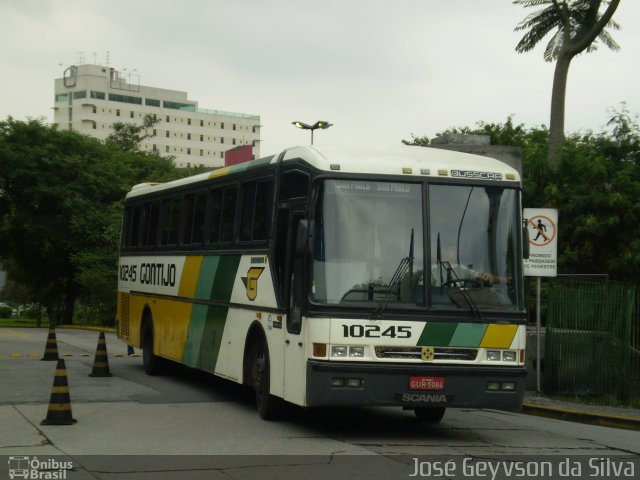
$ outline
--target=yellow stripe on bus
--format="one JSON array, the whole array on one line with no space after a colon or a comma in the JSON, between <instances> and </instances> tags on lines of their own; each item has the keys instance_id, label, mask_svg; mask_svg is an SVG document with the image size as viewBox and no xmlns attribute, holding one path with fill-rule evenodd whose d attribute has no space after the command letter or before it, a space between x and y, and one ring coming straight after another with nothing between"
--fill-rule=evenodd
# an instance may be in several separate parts
<instances>
[{"instance_id":1,"label":"yellow stripe on bus","mask_svg":"<svg viewBox=\"0 0 640 480\"><path fill-rule=\"evenodd\" d=\"M203 259L203 256L189 256L186 257L183 269L182 276L180 283L178 295L182 297L192 298L195 297L195 292Z\"/></svg>"},{"instance_id":2,"label":"yellow stripe on bus","mask_svg":"<svg viewBox=\"0 0 640 480\"><path fill-rule=\"evenodd\" d=\"M215 170L209 175L209 179L211 179L227 175L229 173L230 167L223 167L225 168L220 168Z\"/></svg>"},{"instance_id":3,"label":"yellow stripe on bus","mask_svg":"<svg viewBox=\"0 0 640 480\"><path fill-rule=\"evenodd\" d=\"M490 324L487 329L480 345L481 348L496 348L505 349L510 347L517 331L518 327L517 325L508 325Z\"/></svg>"}]
</instances>

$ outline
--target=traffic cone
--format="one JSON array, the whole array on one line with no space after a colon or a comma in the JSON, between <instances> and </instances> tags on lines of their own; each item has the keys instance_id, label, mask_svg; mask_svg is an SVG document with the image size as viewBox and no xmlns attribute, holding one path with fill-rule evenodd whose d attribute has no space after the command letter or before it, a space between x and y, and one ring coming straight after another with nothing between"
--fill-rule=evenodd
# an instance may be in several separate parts
<instances>
[{"instance_id":1,"label":"traffic cone","mask_svg":"<svg viewBox=\"0 0 640 480\"><path fill-rule=\"evenodd\" d=\"M41 423L41 425L71 425L77 421L72 418L70 398L65 364L64 359L58 359L49 405L46 418Z\"/></svg>"},{"instance_id":2,"label":"traffic cone","mask_svg":"<svg viewBox=\"0 0 640 480\"><path fill-rule=\"evenodd\" d=\"M55 332L55 327L52 325L50 325L44 355L40 360L47 361L56 361L59 359L58 354L57 344Z\"/></svg>"},{"instance_id":3,"label":"traffic cone","mask_svg":"<svg viewBox=\"0 0 640 480\"><path fill-rule=\"evenodd\" d=\"M107 355L105 336L104 332L100 332L95 358L91 374L88 376L95 377L108 377L112 376L109 369L108 358L108 353Z\"/></svg>"}]
</instances>

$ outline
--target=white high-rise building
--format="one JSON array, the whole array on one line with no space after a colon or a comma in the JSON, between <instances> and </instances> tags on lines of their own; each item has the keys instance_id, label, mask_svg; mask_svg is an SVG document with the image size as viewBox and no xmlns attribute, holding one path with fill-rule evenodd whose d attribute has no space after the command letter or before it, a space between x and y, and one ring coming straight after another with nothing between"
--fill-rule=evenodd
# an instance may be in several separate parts
<instances>
[{"instance_id":1,"label":"white high-rise building","mask_svg":"<svg viewBox=\"0 0 640 480\"><path fill-rule=\"evenodd\" d=\"M254 158L259 158L260 142L260 116L199 108L197 101L189 100L186 92L140 85L137 74L118 71L108 66L85 64L66 68L62 78L55 79L54 121L60 129L71 129L104 140L113 132L112 124L116 122L141 124L146 114L154 115L159 121L154 130L155 135L142 143L141 148L145 151L174 156L177 167L218 167L224 165L224 152L237 146L252 145Z\"/></svg>"}]
</instances>

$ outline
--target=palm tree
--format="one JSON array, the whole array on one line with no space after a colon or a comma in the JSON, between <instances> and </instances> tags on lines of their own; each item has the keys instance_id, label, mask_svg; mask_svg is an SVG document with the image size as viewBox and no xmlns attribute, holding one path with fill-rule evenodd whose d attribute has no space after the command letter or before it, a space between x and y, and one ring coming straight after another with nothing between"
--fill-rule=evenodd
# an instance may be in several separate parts
<instances>
[{"instance_id":1,"label":"palm tree","mask_svg":"<svg viewBox=\"0 0 640 480\"><path fill-rule=\"evenodd\" d=\"M599 41L615 52L620 48L604 27L617 30L619 26L612 17L621 0L514 0L513 4L529 7L545 7L527 16L515 29L515 31L527 31L515 48L518 53L529 52L552 31L553 35L547 45L544 54L545 61L556 61L552 91L548 159L552 168L556 169L560 162L560 156L564 141L564 123L566 87L569 67L572 59L584 51L590 52L596 50ZM600 14L602 5L606 6L604 13Z\"/></svg>"}]
</instances>

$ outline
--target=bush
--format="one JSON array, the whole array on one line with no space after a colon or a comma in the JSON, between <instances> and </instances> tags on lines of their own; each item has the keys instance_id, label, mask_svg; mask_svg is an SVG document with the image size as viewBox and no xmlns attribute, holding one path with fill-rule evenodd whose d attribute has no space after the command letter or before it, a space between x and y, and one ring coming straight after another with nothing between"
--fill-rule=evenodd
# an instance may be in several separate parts
<instances>
[{"instance_id":1,"label":"bush","mask_svg":"<svg viewBox=\"0 0 640 480\"><path fill-rule=\"evenodd\" d=\"M12 308L8 306L0 306L0 318L7 319L7 318L11 318L12 314Z\"/></svg>"}]
</instances>

